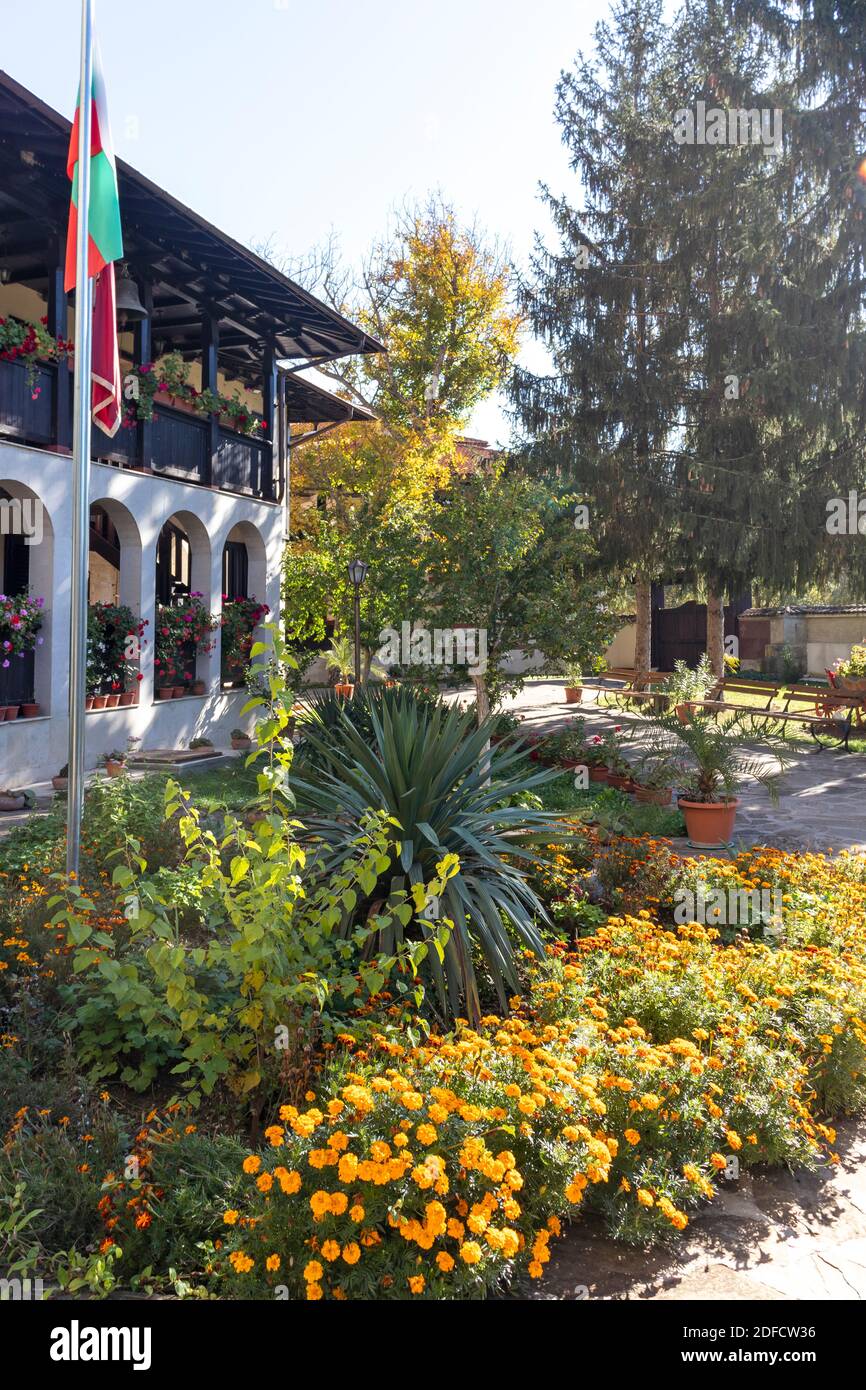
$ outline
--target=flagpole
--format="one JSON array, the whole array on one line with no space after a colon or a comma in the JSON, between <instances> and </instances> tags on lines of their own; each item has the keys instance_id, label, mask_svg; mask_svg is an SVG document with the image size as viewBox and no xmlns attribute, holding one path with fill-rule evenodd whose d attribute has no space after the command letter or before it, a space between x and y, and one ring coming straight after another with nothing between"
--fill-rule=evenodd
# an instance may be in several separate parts
<instances>
[{"instance_id":1,"label":"flagpole","mask_svg":"<svg viewBox=\"0 0 866 1390\"><path fill-rule=\"evenodd\" d=\"M77 207L73 445L73 509L69 670L67 874L78 876L84 785L86 666L87 660L87 601L89 545L89 486L91 418L90 413L92 283L88 271L92 90L92 0L82 0Z\"/></svg>"}]
</instances>

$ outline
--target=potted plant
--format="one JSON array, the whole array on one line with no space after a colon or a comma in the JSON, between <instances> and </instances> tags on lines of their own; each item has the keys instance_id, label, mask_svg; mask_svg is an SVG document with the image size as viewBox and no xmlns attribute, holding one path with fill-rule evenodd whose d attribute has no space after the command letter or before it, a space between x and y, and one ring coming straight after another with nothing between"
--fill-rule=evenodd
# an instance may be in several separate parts
<instances>
[{"instance_id":1,"label":"potted plant","mask_svg":"<svg viewBox=\"0 0 866 1390\"><path fill-rule=\"evenodd\" d=\"M633 784L631 765L622 753L622 744L624 740L624 733L621 725L616 725L604 732L601 738L603 760L607 770L607 780L609 785L624 790L629 789Z\"/></svg>"},{"instance_id":2,"label":"potted plant","mask_svg":"<svg viewBox=\"0 0 866 1390\"><path fill-rule=\"evenodd\" d=\"M173 686L165 686L161 685L156 688L156 696L157 700L169 700L173 698L174 692Z\"/></svg>"},{"instance_id":3,"label":"potted plant","mask_svg":"<svg viewBox=\"0 0 866 1390\"><path fill-rule=\"evenodd\" d=\"M196 696L203 696L206 691L205 681L201 679L197 679L192 682L191 693Z\"/></svg>"},{"instance_id":4,"label":"potted plant","mask_svg":"<svg viewBox=\"0 0 866 1390\"><path fill-rule=\"evenodd\" d=\"M212 740L204 736L198 736L191 739L188 746L191 751L194 751L207 748L213 748Z\"/></svg>"},{"instance_id":5,"label":"potted plant","mask_svg":"<svg viewBox=\"0 0 866 1390\"><path fill-rule=\"evenodd\" d=\"M334 687L337 694L350 699L354 692L354 685L351 680L352 673L354 668L354 652L353 645L346 635L332 637L330 650L326 654L326 662L328 670L336 672L338 679Z\"/></svg>"},{"instance_id":6,"label":"potted plant","mask_svg":"<svg viewBox=\"0 0 866 1390\"><path fill-rule=\"evenodd\" d=\"M717 718L712 714L695 711L689 723L684 725L674 716L663 716L656 722L662 738L655 748L675 762L680 793L677 804L684 814L690 844L695 848L714 849L726 847L731 841L739 800L736 794L743 782L754 781L765 787L773 805L778 801L780 774L785 770L785 760L774 750L775 770L771 769L747 747L755 738L745 730L741 715L737 712Z\"/></svg>"},{"instance_id":7,"label":"potted plant","mask_svg":"<svg viewBox=\"0 0 866 1390\"><path fill-rule=\"evenodd\" d=\"M857 693L866 692L866 642L852 646L849 658L837 661L835 669L837 688L846 693Z\"/></svg>"},{"instance_id":8,"label":"potted plant","mask_svg":"<svg viewBox=\"0 0 866 1390\"><path fill-rule=\"evenodd\" d=\"M673 671L659 687L659 693L667 698L668 707L673 708L676 716L682 724L686 724L690 721L694 708L692 702L704 700L716 682L707 655L703 653L695 669L690 668L684 660L675 661Z\"/></svg>"},{"instance_id":9,"label":"potted plant","mask_svg":"<svg viewBox=\"0 0 866 1390\"><path fill-rule=\"evenodd\" d=\"M230 739L231 741L231 747L235 750L242 750L251 747L251 737L242 729L236 728L231 731Z\"/></svg>"},{"instance_id":10,"label":"potted plant","mask_svg":"<svg viewBox=\"0 0 866 1390\"><path fill-rule=\"evenodd\" d=\"M17 705L10 705L5 707L5 719L8 721L17 719L19 712L20 706L16 704Z\"/></svg>"},{"instance_id":11,"label":"potted plant","mask_svg":"<svg viewBox=\"0 0 866 1390\"><path fill-rule=\"evenodd\" d=\"M571 661L565 665L565 676L566 682L565 693L566 703L580 703L582 699L583 688L582 683L583 670L581 662Z\"/></svg>"},{"instance_id":12,"label":"potted plant","mask_svg":"<svg viewBox=\"0 0 866 1390\"><path fill-rule=\"evenodd\" d=\"M220 622L222 631L221 657L223 680L230 684L243 684L250 659L249 655L253 642L256 628L265 620L269 611L269 605L257 601L255 597L238 597L232 598L222 595L223 604Z\"/></svg>"},{"instance_id":13,"label":"potted plant","mask_svg":"<svg viewBox=\"0 0 866 1390\"><path fill-rule=\"evenodd\" d=\"M540 746L540 760L547 764L557 765L567 769L572 769L587 763L586 748L584 737L584 721L578 718L572 726L560 730L544 739Z\"/></svg>"},{"instance_id":14,"label":"potted plant","mask_svg":"<svg viewBox=\"0 0 866 1390\"><path fill-rule=\"evenodd\" d=\"M52 785L56 791L63 791L67 789L68 783L68 764L64 764L59 771L59 773L51 778Z\"/></svg>"},{"instance_id":15,"label":"potted plant","mask_svg":"<svg viewBox=\"0 0 866 1390\"><path fill-rule=\"evenodd\" d=\"M121 775L124 771L126 763L127 755L125 751L115 750L101 754L99 760L100 764L104 766L106 773L109 777L116 777Z\"/></svg>"},{"instance_id":16,"label":"potted plant","mask_svg":"<svg viewBox=\"0 0 866 1390\"><path fill-rule=\"evenodd\" d=\"M105 709L107 702L107 694L96 694L93 697L92 709L97 710Z\"/></svg>"},{"instance_id":17,"label":"potted plant","mask_svg":"<svg viewBox=\"0 0 866 1390\"><path fill-rule=\"evenodd\" d=\"M23 810L28 804L28 794L23 791L8 789L0 789L0 812L13 812Z\"/></svg>"},{"instance_id":18,"label":"potted plant","mask_svg":"<svg viewBox=\"0 0 866 1390\"><path fill-rule=\"evenodd\" d=\"M590 782L608 783L608 771L605 760L606 752L603 737L599 734L595 734L584 747L584 759L588 766L589 778Z\"/></svg>"},{"instance_id":19,"label":"potted plant","mask_svg":"<svg viewBox=\"0 0 866 1390\"><path fill-rule=\"evenodd\" d=\"M172 604L159 606L155 632L154 671L157 690L171 687L177 697L186 693L186 683L191 683L195 676L184 668L193 664L196 653L208 653L213 651L215 644L212 634L218 625L218 620L212 616L202 601L203 595L197 590L180 597Z\"/></svg>"},{"instance_id":20,"label":"potted plant","mask_svg":"<svg viewBox=\"0 0 866 1390\"><path fill-rule=\"evenodd\" d=\"M23 718L30 718L37 717L39 712L40 707L38 703L34 702L25 702L21 707L21 713Z\"/></svg>"},{"instance_id":21,"label":"potted plant","mask_svg":"<svg viewBox=\"0 0 866 1390\"><path fill-rule=\"evenodd\" d=\"M636 800L645 804L668 805L672 801L673 785L677 775L678 765L673 755L668 755L657 751L653 753L645 753L640 756L633 768L634 785L632 789Z\"/></svg>"}]
</instances>

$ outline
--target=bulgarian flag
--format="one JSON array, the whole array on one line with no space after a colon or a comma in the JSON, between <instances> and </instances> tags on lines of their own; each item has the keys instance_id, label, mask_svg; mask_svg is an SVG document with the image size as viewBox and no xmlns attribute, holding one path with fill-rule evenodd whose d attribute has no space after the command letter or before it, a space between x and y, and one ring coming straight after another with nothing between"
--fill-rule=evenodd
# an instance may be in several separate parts
<instances>
[{"instance_id":1,"label":"bulgarian flag","mask_svg":"<svg viewBox=\"0 0 866 1390\"><path fill-rule=\"evenodd\" d=\"M91 147L88 222L88 273L95 278L92 354L92 418L109 437L116 433L121 421L121 383L116 324L114 261L122 258L123 252L117 174L108 116L105 83L98 44L94 44L91 101ZM78 201L79 179L79 128L82 108L80 92L71 134L67 162L67 174L71 181L71 198L66 250L65 289L70 291L76 285L76 252L79 210Z\"/></svg>"}]
</instances>

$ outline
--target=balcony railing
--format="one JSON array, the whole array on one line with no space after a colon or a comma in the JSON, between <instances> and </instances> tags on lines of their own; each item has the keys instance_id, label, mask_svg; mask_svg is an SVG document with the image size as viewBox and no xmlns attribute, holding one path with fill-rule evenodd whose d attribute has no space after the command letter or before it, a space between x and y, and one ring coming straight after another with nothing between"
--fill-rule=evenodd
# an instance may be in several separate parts
<instances>
[{"instance_id":1,"label":"balcony railing","mask_svg":"<svg viewBox=\"0 0 866 1390\"><path fill-rule=\"evenodd\" d=\"M131 427L121 427L112 440L94 426L91 438L92 457L193 483L274 501L272 446L268 440L252 438L221 427L214 431L209 418L155 403L152 421L145 425L141 422ZM0 438L43 447L56 444L54 403L57 370L67 370L66 366L37 366L31 386L25 365L20 362L0 360Z\"/></svg>"}]
</instances>

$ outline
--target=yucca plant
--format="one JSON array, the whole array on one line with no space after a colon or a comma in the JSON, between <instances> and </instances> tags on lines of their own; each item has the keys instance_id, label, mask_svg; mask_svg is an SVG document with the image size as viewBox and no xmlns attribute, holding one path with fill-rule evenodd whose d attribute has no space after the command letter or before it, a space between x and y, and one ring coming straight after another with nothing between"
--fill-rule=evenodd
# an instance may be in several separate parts
<instances>
[{"instance_id":1,"label":"yucca plant","mask_svg":"<svg viewBox=\"0 0 866 1390\"><path fill-rule=\"evenodd\" d=\"M437 863L450 853L459 856L460 870L449 880L438 905L438 917L454 924L441 956L432 944L424 964L443 1012L464 1013L474 1022L482 1013L472 951L479 948L501 1004L519 988L512 938L540 955L545 948L539 925L550 923L543 904L529 883L523 867L539 861L538 847L563 831L549 813L507 803L556 776L557 770L527 771L524 745L514 739L489 747L495 717L476 728L474 712L461 712L455 705L418 703L409 692L394 690L367 702L370 732L361 732L344 711L321 721L313 710L303 732L317 771L308 777L301 762L291 780L305 829L298 834L318 843L323 872L331 872L350 852L369 809L385 811L394 819L399 851L380 875L366 908L373 911L394 890L431 880ZM391 952L401 931L432 940L431 913L427 906L402 928L393 924L376 949Z\"/></svg>"}]
</instances>

